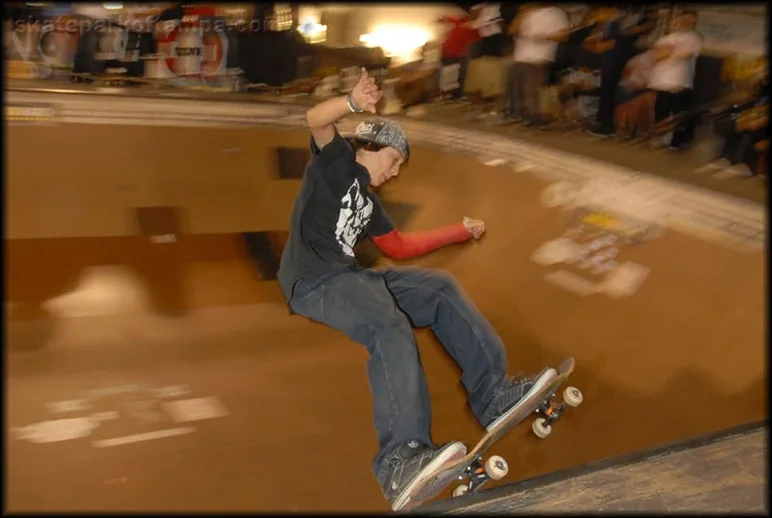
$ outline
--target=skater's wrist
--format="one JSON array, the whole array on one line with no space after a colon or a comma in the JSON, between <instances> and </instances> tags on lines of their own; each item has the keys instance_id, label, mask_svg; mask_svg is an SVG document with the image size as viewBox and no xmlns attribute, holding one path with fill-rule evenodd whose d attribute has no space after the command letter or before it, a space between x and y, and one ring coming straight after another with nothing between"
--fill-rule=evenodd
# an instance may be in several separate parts
<instances>
[{"instance_id":1,"label":"skater's wrist","mask_svg":"<svg viewBox=\"0 0 772 518\"><path fill-rule=\"evenodd\" d=\"M325 101L315 106L308 111L306 116L308 124L310 128L322 128L333 124L352 112L349 103L348 96L340 96Z\"/></svg>"},{"instance_id":2,"label":"skater's wrist","mask_svg":"<svg viewBox=\"0 0 772 518\"><path fill-rule=\"evenodd\" d=\"M467 226L466 220L447 227L447 235L451 242L462 242L467 240L473 237L473 233Z\"/></svg>"}]
</instances>

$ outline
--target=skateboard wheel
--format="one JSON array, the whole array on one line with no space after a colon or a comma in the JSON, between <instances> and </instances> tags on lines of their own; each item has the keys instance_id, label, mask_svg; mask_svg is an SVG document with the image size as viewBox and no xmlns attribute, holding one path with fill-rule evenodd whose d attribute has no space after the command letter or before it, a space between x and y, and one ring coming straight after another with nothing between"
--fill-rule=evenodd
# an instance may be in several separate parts
<instances>
[{"instance_id":1,"label":"skateboard wheel","mask_svg":"<svg viewBox=\"0 0 772 518\"><path fill-rule=\"evenodd\" d=\"M547 423L544 418L537 418L532 425L532 429L535 435L540 438L545 438L550 435L551 431L551 425Z\"/></svg>"},{"instance_id":2,"label":"skateboard wheel","mask_svg":"<svg viewBox=\"0 0 772 518\"><path fill-rule=\"evenodd\" d=\"M485 471L492 480L501 480L508 472L508 465L505 459L500 456L491 456L486 462L485 467Z\"/></svg>"},{"instance_id":3,"label":"skateboard wheel","mask_svg":"<svg viewBox=\"0 0 772 518\"><path fill-rule=\"evenodd\" d=\"M469 488L466 484L462 484L458 486L452 491L452 497L458 497L462 496L468 492Z\"/></svg>"},{"instance_id":4,"label":"skateboard wheel","mask_svg":"<svg viewBox=\"0 0 772 518\"><path fill-rule=\"evenodd\" d=\"M566 403L568 405L572 407L577 407L582 403L583 399L583 394L579 389L575 387L569 386L564 390L563 395L563 399Z\"/></svg>"}]
</instances>

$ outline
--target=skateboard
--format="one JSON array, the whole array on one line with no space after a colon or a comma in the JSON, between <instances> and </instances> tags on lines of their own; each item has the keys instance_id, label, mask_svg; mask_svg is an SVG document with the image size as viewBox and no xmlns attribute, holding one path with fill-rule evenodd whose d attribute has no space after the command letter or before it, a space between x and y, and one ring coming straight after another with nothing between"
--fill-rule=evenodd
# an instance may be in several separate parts
<instances>
[{"instance_id":1,"label":"skateboard","mask_svg":"<svg viewBox=\"0 0 772 518\"><path fill-rule=\"evenodd\" d=\"M486 433L471 451L441 468L415 489L403 509L411 508L435 496L455 480L466 480L454 489L451 496L455 497L478 491L488 480L499 480L508 474L508 464L502 456L494 455L483 461L483 455L511 430L523 422L533 413L539 414L532 424L532 431L538 437L543 439L550 435L552 425L563 413L567 407L576 407L582 403L583 397L580 390L570 386L564 389L561 401L555 400L557 389L564 384L573 372L575 367L575 359L569 356L559 365L557 374L540 389L528 396L527 401L523 401L519 409Z\"/></svg>"}]
</instances>

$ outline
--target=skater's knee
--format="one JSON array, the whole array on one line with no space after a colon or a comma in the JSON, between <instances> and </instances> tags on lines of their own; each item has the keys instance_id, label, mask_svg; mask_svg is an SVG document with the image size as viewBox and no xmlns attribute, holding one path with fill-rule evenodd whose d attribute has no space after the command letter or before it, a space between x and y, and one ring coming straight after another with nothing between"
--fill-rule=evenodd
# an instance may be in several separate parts
<instances>
[{"instance_id":1,"label":"skater's knee","mask_svg":"<svg viewBox=\"0 0 772 518\"><path fill-rule=\"evenodd\" d=\"M427 273L428 285L434 290L441 293L452 296L458 296L462 291L460 284L454 276L446 271L437 269L435 270L429 270Z\"/></svg>"},{"instance_id":2,"label":"skater's knee","mask_svg":"<svg viewBox=\"0 0 772 518\"><path fill-rule=\"evenodd\" d=\"M385 311L381 313L372 315L366 320L360 320L351 330L350 336L357 341L366 345L368 349L372 349L379 343L385 343L394 344L390 346L396 347L400 344L404 344L412 346L412 328L408 320L405 315L398 311Z\"/></svg>"}]
</instances>

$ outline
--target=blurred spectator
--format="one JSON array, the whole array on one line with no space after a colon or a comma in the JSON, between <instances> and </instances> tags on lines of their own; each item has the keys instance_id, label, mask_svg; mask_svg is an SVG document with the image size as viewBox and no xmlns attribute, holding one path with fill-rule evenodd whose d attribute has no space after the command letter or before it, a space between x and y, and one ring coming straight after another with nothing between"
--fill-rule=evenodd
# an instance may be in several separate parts
<instances>
[{"instance_id":1,"label":"blurred spectator","mask_svg":"<svg viewBox=\"0 0 772 518\"><path fill-rule=\"evenodd\" d=\"M558 120L565 123L581 125L593 103L589 99L593 94L597 95L595 81L596 71L600 70L600 56L592 53L584 49L583 42L594 30L596 25L595 16L596 9L589 7L578 24L571 26L566 40L558 44L555 62L552 67L550 84L558 84Z\"/></svg>"},{"instance_id":2,"label":"blurred spectator","mask_svg":"<svg viewBox=\"0 0 772 518\"><path fill-rule=\"evenodd\" d=\"M590 52L584 47L583 43L597 28L596 11L596 7L590 7L585 13L581 21L576 26L572 27L563 48L565 48L564 57L560 64L560 69L563 70L573 67L581 67L590 70L595 70L600 69L601 65L600 55Z\"/></svg>"},{"instance_id":3,"label":"blurred spectator","mask_svg":"<svg viewBox=\"0 0 772 518\"><path fill-rule=\"evenodd\" d=\"M96 58L100 50L100 44L105 40L104 35L110 19L114 15L100 4L92 3L74 3L71 8L77 16L79 27L79 35L74 58L73 69L74 74L98 74L104 72L105 60Z\"/></svg>"},{"instance_id":4,"label":"blurred spectator","mask_svg":"<svg viewBox=\"0 0 772 518\"><path fill-rule=\"evenodd\" d=\"M493 107L497 99L505 93L506 81L504 64L502 60L505 38L502 28L502 19L500 15L500 4L494 3L485 3L473 5L471 26L479 32L480 39L477 45L477 55L470 58L464 85L464 91L483 113L487 109Z\"/></svg>"},{"instance_id":5,"label":"blurred spectator","mask_svg":"<svg viewBox=\"0 0 772 518\"><path fill-rule=\"evenodd\" d=\"M511 78L508 117L514 120L523 120L527 126L535 125L543 128L548 122L541 109L541 95L544 88L548 84L552 66L556 58L558 43L567 39L570 31L568 17L564 10L554 4L523 4L509 28L509 33L516 35Z\"/></svg>"},{"instance_id":6,"label":"blurred spectator","mask_svg":"<svg viewBox=\"0 0 772 518\"><path fill-rule=\"evenodd\" d=\"M641 53L629 60L624 70L616 92L615 105L615 136L621 140L648 135L654 123L654 103L657 95L647 88L648 77L655 61L654 53L650 51Z\"/></svg>"},{"instance_id":7,"label":"blurred spectator","mask_svg":"<svg viewBox=\"0 0 772 518\"><path fill-rule=\"evenodd\" d=\"M658 20L658 10L656 4L645 4L631 3L628 12L623 21L623 28L626 34L634 38L633 43L635 48L640 49L648 48L648 39L656 28Z\"/></svg>"},{"instance_id":8,"label":"blurred spectator","mask_svg":"<svg viewBox=\"0 0 772 518\"><path fill-rule=\"evenodd\" d=\"M617 88L627 63L636 53L635 43L640 38L636 28L637 18L632 18L633 24L620 8L611 4L598 9L596 16L599 24L596 30L585 42L587 49L601 55L601 64L599 102L595 123L590 130L592 134L602 137L608 137L615 133L614 121L615 103L617 96Z\"/></svg>"},{"instance_id":9,"label":"blurred spectator","mask_svg":"<svg viewBox=\"0 0 772 518\"><path fill-rule=\"evenodd\" d=\"M76 46L76 51L74 56L73 71L76 74L90 74L96 72L94 55L97 49L99 36L90 23L93 19L90 15L89 7L85 6L87 11L83 12L80 4L73 7L73 11L78 15L79 29L78 40Z\"/></svg>"},{"instance_id":10,"label":"blurred spectator","mask_svg":"<svg viewBox=\"0 0 772 518\"><path fill-rule=\"evenodd\" d=\"M725 119L725 125L720 120L716 125L716 135L725 142L716 158L703 167L696 171L701 172L715 172L728 169L738 175L759 174L766 174L766 155L768 144L768 137L769 87L767 73L758 85L754 97L736 109L736 116L731 115Z\"/></svg>"},{"instance_id":11,"label":"blurred spectator","mask_svg":"<svg viewBox=\"0 0 772 518\"><path fill-rule=\"evenodd\" d=\"M472 20L468 14L461 16L444 16L439 19L439 23L446 23L451 25L450 29L443 40L441 48L441 63L443 67L458 66L458 77L459 87L450 93L451 99L457 99L461 97L462 93L462 86L465 80L468 63L467 57L470 45L477 41L480 37L478 31L470 25Z\"/></svg>"},{"instance_id":12,"label":"blurred spectator","mask_svg":"<svg viewBox=\"0 0 772 518\"><path fill-rule=\"evenodd\" d=\"M657 92L655 108L655 123L659 123L671 117L681 116L691 108L695 65L703 45L703 37L694 30L697 22L697 13L693 11L686 11L673 19L670 33L656 41L652 47L656 60L649 79L649 87ZM689 117L675 126L670 144L670 149L679 150L689 147L693 140L695 125L695 117Z\"/></svg>"}]
</instances>

